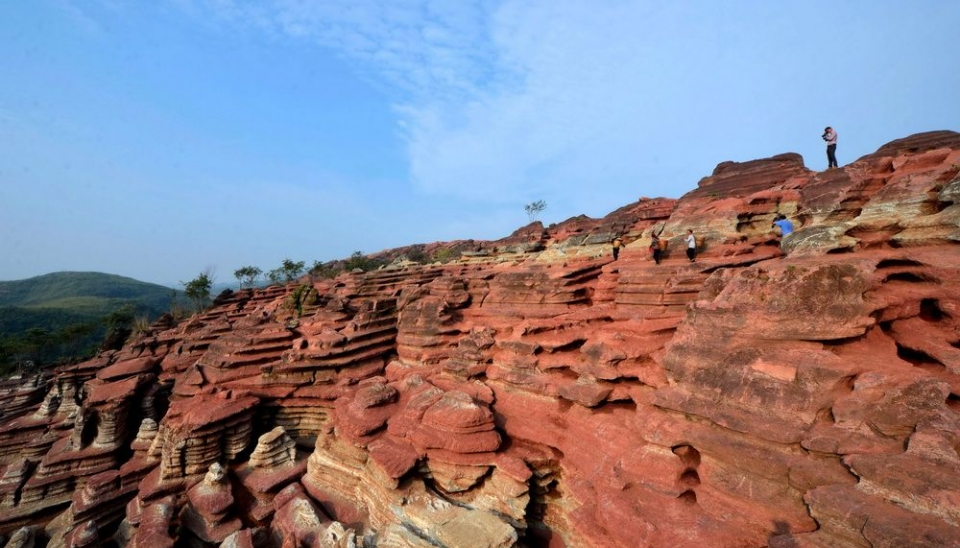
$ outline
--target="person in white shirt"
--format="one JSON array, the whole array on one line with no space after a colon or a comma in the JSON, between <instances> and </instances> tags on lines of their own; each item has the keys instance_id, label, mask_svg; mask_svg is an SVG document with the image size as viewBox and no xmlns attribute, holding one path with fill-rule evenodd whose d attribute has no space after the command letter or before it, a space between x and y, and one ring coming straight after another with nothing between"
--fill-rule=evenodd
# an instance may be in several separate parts
<instances>
[{"instance_id":1,"label":"person in white shirt","mask_svg":"<svg viewBox=\"0 0 960 548\"><path fill-rule=\"evenodd\" d=\"M837 145L837 133L833 128L829 126L825 128L822 138L827 144L828 169L837 168L838 164L835 153Z\"/></svg>"},{"instance_id":2,"label":"person in white shirt","mask_svg":"<svg viewBox=\"0 0 960 548\"><path fill-rule=\"evenodd\" d=\"M688 258L690 262L694 262L696 253L696 240L693 234L692 229L688 229L688 234L685 240L687 244L686 253Z\"/></svg>"}]
</instances>

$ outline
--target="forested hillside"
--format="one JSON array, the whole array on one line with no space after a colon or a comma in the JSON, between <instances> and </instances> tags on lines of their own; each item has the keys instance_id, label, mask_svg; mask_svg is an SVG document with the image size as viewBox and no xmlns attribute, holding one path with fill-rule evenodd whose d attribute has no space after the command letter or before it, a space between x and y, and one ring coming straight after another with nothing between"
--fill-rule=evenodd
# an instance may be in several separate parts
<instances>
[{"instance_id":1,"label":"forested hillside","mask_svg":"<svg viewBox=\"0 0 960 548\"><path fill-rule=\"evenodd\" d=\"M0 372L7 372L23 366L39 367L61 361L88 356L98 348L108 333L116 337L129 332L137 322L149 322L175 305L176 293L173 289L116 275L92 272L58 272L21 280L0 282Z\"/></svg>"}]
</instances>

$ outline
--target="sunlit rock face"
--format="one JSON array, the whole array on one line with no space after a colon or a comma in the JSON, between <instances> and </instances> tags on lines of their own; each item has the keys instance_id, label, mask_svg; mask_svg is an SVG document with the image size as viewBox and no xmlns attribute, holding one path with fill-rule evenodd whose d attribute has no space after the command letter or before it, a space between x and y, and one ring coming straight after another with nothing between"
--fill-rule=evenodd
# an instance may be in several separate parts
<instances>
[{"instance_id":1,"label":"sunlit rock face","mask_svg":"<svg viewBox=\"0 0 960 548\"><path fill-rule=\"evenodd\" d=\"M224 295L210 310L177 323L166 318L118 350L43 375L0 382L0 538L5 546L115 546L557 548L714 547L960 547L960 134L942 131L902 138L841 169L813 173L795 153L742 163L724 162L680 200L642 198L598 220L581 216L546 228L536 222L497 242L456 242L452 248L466 251L458 261L423 265L401 260L389 268ZM648 250L651 232L668 242L661 265L654 264ZM792 220L797 231L781 239L770 224L781 213ZM699 240L695 263L684 254L687 229ZM610 243L617 235L626 245L613 262Z\"/></svg>"}]
</instances>

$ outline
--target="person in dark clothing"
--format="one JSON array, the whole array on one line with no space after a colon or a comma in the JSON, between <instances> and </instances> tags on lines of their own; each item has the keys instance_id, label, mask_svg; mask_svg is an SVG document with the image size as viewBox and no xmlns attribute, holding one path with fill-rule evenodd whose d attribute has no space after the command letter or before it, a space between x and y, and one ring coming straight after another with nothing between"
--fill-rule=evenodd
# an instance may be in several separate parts
<instances>
[{"instance_id":1,"label":"person in dark clothing","mask_svg":"<svg viewBox=\"0 0 960 548\"><path fill-rule=\"evenodd\" d=\"M838 163L836 157L837 137L837 133L833 128L829 126L825 128L822 138L827 144L828 169L838 168Z\"/></svg>"},{"instance_id":2,"label":"person in dark clothing","mask_svg":"<svg viewBox=\"0 0 960 548\"><path fill-rule=\"evenodd\" d=\"M650 249L655 263L659 265L661 260L661 248L659 236L658 234L651 234L651 240Z\"/></svg>"},{"instance_id":3,"label":"person in dark clothing","mask_svg":"<svg viewBox=\"0 0 960 548\"><path fill-rule=\"evenodd\" d=\"M622 239L618 236L613 239L612 243L613 253L613 259L618 260L619 253L622 246Z\"/></svg>"}]
</instances>

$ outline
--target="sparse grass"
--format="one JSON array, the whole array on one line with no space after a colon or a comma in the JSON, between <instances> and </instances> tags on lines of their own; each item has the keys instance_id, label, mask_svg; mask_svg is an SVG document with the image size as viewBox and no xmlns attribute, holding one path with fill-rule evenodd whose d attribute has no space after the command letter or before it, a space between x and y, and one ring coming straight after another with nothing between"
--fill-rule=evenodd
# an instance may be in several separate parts
<instances>
[{"instance_id":1,"label":"sparse grass","mask_svg":"<svg viewBox=\"0 0 960 548\"><path fill-rule=\"evenodd\" d=\"M134 319L132 325L132 330L135 335L141 335L147 333L149 329L151 323L149 317L145 315L137 315Z\"/></svg>"}]
</instances>

